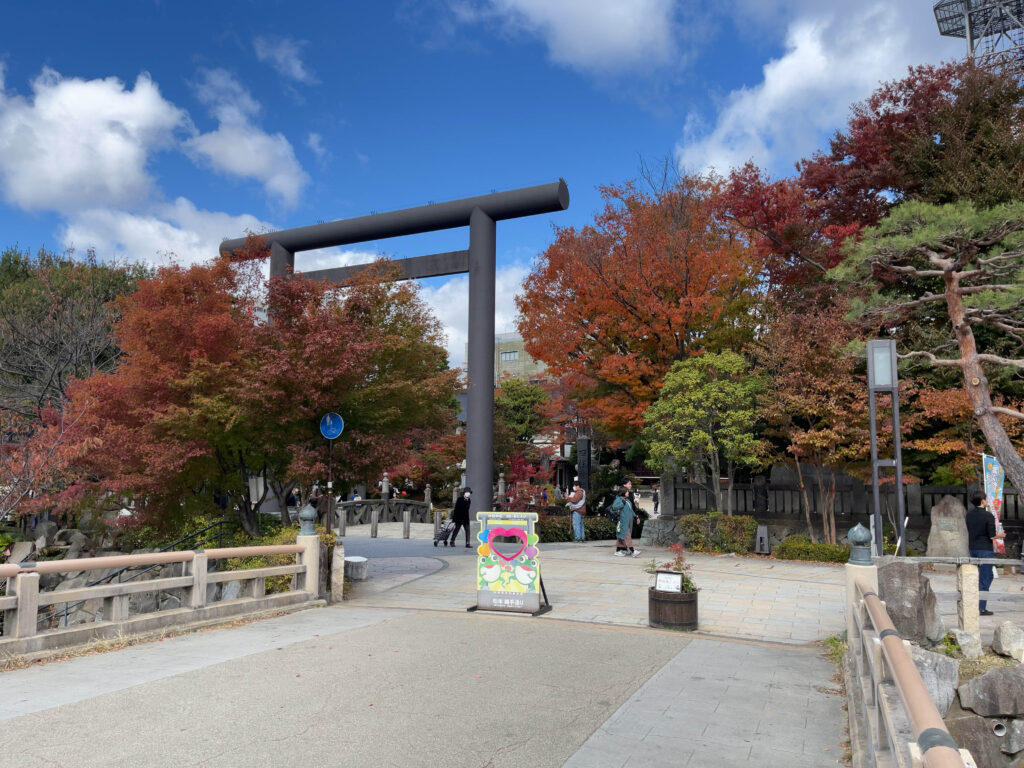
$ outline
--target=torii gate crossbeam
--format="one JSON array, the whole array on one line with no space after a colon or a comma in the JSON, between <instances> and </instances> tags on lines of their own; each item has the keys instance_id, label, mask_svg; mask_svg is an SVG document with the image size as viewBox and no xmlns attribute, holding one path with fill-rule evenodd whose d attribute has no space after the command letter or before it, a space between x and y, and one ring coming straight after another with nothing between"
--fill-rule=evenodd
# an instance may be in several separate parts
<instances>
[{"instance_id":1,"label":"torii gate crossbeam","mask_svg":"<svg viewBox=\"0 0 1024 768\"><path fill-rule=\"evenodd\" d=\"M467 477L469 486L476 489L470 514L490 506L493 480L494 330L496 256L496 221L566 210L569 203L568 189L564 180L552 183L413 208L273 232L263 235L270 247L270 276L287 277L294 273L294 261L296 252L469 226L469 250L396 260L405 280L469 272L467 438ZM369 264L305 272L306 277L340 283ZM245 245L246 237L222 241L220 248L221 254L230 255Z\"/></svg>"}]
</instances>

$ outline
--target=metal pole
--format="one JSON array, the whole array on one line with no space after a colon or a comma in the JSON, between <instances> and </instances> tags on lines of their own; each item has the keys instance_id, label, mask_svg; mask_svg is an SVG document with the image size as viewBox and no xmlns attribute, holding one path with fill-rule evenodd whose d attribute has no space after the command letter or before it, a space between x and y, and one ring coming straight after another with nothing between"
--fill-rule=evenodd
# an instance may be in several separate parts
<instances>
[{"instance_id":1,"label":"metal pole","mask_svg":"<svg viewBox=\"0 0 1024 768\"><path fill-rule=\"evenodd\" d=\"M467 472L468 484L473 490L470 514L471 521L477 511L489 509L491 504L493 476L494 345L496 231L495 220L478 207L470 213L469 252L468 371L470 380L467 398Z\"/></svg>"},{"instance_id":2,"label":"metal pole","mask_svg":"<svg viewBox=\"0 0 1024 768\"><path fill-rule=\"evenodd\" d=\"M333 493L333 440L328 440L329 448L328 471L328 479L327 483L328 499L327 507L325 515L325 532L329 534L333 527L334 498Z\"/></svg>"},{"instance_id":3,"label":"metal pole","mask_svg":"<svg viewBox=\"0 0 1024 768\"><path fill-rule=\"evenodd\" d=\"M899 544L898 551L899 556L906 556L906 535L905 524L906 520L902 474L901 437L900 432L898 388L893 388L892 393L892 416L894 441L895 481L897 508Z\"/></svg>"},{"instance_id":4,"label":"metal pole","mask_svg":"<svg viewBox=\"0 0 1024 768\"><path fill-rule=\"evenodd\" d=\"M876 557L883 555L883 536L880 504L878 468L878 459L875 392L869 387L869 413L871 476L873 500L873 513L875 540L874 544Z\"/></svg>"}]
</instances>

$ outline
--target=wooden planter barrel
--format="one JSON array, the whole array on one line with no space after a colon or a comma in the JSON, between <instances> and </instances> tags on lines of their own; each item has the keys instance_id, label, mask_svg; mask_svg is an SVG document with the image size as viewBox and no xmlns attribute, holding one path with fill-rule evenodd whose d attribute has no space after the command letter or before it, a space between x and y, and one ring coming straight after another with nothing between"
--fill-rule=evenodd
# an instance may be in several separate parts
<instances>
[{"instance_id":1,"label":"wooden planter barrel","mask_svg":"<svg viewBox=\"0 0 1024 768\"><path fill-rule=\"evenodd\" d=\"M650 627L683 630L696 630L698 626L698 592L683 593L659 591L651 587L649 591L649 623Z\"/></svg>"}]
</instances>

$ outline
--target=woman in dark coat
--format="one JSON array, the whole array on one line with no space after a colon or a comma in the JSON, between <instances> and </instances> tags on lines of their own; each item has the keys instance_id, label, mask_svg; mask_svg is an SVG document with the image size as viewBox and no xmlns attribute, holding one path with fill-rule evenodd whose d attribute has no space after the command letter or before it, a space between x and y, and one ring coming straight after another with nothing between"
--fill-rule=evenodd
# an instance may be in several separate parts
<instances>
[{"instance_id":1,"label":"woman in dark coat","mask_svg":"<svg viewBox=\"0 0 1024 768\"><path fill-rule=\"evenodd\" d=\"M471 492L471 488L467 487L463 489L463 494L456 502L452 514L452 520L455 525L451 535L450 541L445 543L453 548L460 528L465 528L465 547L470 548L470 536L469 519Z\"/></svg>"}]
</instances>

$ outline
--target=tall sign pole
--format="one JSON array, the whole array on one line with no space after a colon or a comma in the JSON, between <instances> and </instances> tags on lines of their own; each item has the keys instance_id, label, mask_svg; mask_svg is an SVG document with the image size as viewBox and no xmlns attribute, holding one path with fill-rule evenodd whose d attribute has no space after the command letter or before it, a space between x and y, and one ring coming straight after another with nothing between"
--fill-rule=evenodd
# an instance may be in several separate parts
<instances>
[{"instance_id":1,"label":"tall sign pole","mask_svg":"<svg viewBox=\"0 0 1024 768\"><path fill-rule=\"evenodd\" d=\"M330 411L322 417L320 423L320 431L322 435L328 442L328 477L327 484L328 506L325 518L325 528L328 533L333 527L334 500L333 491L333 443L342 433L344 429L344 421L340 415Z\"/></svg>"},{"instance_id":2,"label":"tall sign pole","mask_svg":"<svg viewBox=\"0 0 1024 768\"><path fill-rule=\"evenodd\" d=\"M906 556L905 509L902 482L902 468L896 342L892 340L872 340L867 342L867 360L869 403L870 449L871 463L873 503L874 547L876 556L884 555L883 526L881 512L879 482L879 467L892 467L895 472L895 487L897 507L897 534L899 538L898 555ZM890 393L891 397L894 459L878 459L876 419L876 392Z\"/></svg>"}]
</instances>

